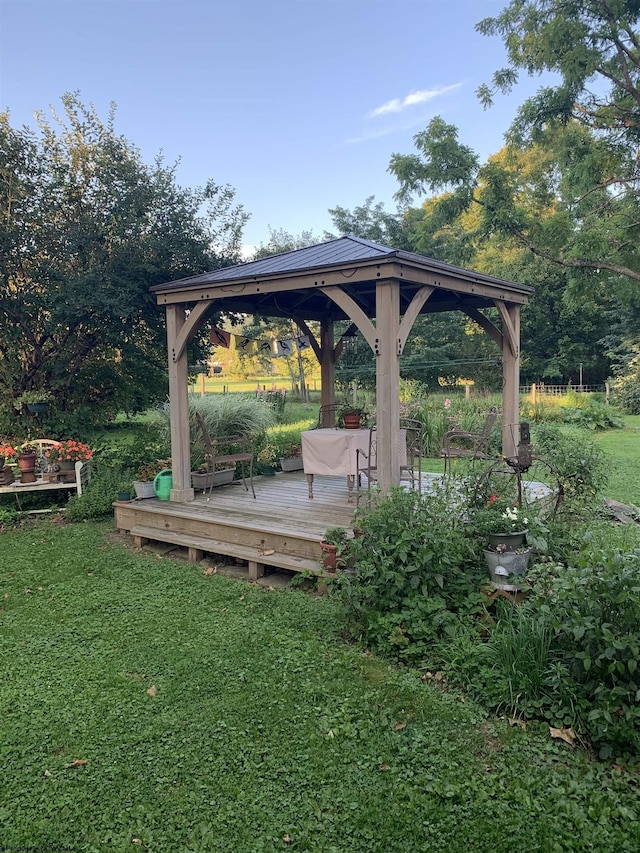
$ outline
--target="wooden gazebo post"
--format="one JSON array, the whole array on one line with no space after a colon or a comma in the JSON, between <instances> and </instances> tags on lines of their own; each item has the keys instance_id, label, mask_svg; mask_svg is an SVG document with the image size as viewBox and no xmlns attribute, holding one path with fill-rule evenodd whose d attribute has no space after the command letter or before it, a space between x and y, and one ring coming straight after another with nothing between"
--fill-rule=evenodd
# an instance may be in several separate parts
<instances>
[{"instance_id":1,"label":"wooden gazebo post","mask_svg":"<svg viewBox=\"0 0 640 853\"><path fill-rule=\"evenodd\" d=\"M503 324L502 347L503 371L503 429L502 439L503 455L510 458L515 456L517 452L519 419L520 348L520 305L512 303L507 304L498 304Z\"/></svg>"},{"instance_id":2,"label":"wooden gazebo post","mask_svg":"<svg viewBox=\"0 0 640 853\"><path fill-rule=\"evenodd\" d=\"M399 353L400 349L399 338L399 283L396 279L376 282L376 330L377 334L376 361L376 415L378 438L376 443L377 455L378 481L381 491L385 492L393 485L398 483L400 475L399 420Z\"/></svg>"},{"instance_id":3,"label":"wooden gazebo post","mask_svg":"<svg viewBox=\"0 0 640 853\"><path fill-rule=\"evenodd\" d=\"M172 468L173 485L170 494L170 501L184 502L194 500L194 491L191 486L190 465L190 441L188 387L188 370L186 342L181 341L186 319L184 303L166 305L168 352Z\"/></svg>"}]
</instances>

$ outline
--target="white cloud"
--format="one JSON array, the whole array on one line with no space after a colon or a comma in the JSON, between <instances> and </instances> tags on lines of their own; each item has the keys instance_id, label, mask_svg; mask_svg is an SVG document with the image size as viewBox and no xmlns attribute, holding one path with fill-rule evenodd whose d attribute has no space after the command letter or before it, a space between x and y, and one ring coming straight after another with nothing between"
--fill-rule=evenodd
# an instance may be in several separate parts
<instances>
[{"instance_id":1,"label":"white cloud","mask_svg":"<svg viewBox=\"0 0 640 853\"><path fill-rule=\"evenodd\" d=\"M413 92L402 98L395 98L387 102L376 108L367 114L367 118L375 118L389 114L402 112L410 107L430 101L438 97L454 90L460 87L461 83L457 83L446 86L441 86L430 89Z\"/></svg>"}]
</instances>

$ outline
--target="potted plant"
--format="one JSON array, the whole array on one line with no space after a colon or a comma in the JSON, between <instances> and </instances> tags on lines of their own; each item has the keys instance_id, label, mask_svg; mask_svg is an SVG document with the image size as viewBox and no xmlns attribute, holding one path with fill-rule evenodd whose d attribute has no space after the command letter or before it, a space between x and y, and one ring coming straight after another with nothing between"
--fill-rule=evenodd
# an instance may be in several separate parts
<instances>
[{"instance_id":1,"label":"potted plant","mask_svg":"<svg viewBox=\"0 0 640 853\"><path fill-rule=\"evenodd\" d=\"M196 470L191 472L191 478L192 486L195 490L204 491L211 488L229 484L233 481L235 474L235 465L215 464L213 471L208 471L207 467L203 465Z\"/></svg>"},{"instance_id":2,"label":"potted plant","mask_svg":"<svg viewBox=\"0 0 640 853\"><path fill-rule=\"evenodd\" d=\"M518 579L526 574L532 550L525 542L534 514L530 508L526 508L499 498L496 494L492 494L485 505L477 508L473 515L472 522L478 534L486 539L487 546L483 551L493 585L497 588L508 591L518 590Z\"/></svg>"},{"instance_id":3,"label":"potted plant","mask_svg":"<svg viewBox=\"0 0 640 853\"><path fill-rule=\"evenodd\" d=\"M37 446L26 443L19 448L17 461L21 473L20 480L21 483L34 483L37 479L35 474L35 470L37 455Z\"/></svg>"},{"instance_id":4,"label":"potted plant","mask_svg":"<svg viewBox=\"0 0 640 853\"><path fill-rule=\"evenodd\" d=\"M14 404L18 409L25 407L31 413L41 413L45 411L50 401L53 399L51 394L43 389L28 391L24 393L15 400Z\"/></svg>"},{"instance_id":5,"label":"potted plant","mask_svg":"<svg viewBox=\"0 0 640 853\"><path fill-rule=\"evenodd\" d=\"M156 497L153 486L156 476L162 471L171 467L171 459L159 459L152 462L145 463L137 468L137 478L133 483L134 490L138 499L149 498Z\"/></svg>"},{"instance_id":6,"label":"potted plant","mask_svg":"<svg viewBox=\"0 0 640 853\"><path fill-rule=\"evenodd\" d=\"M302 448L301 443L290 443L283 445L280 449L280 455L279 460L282 471L289 472L303 469Z\"/></svg>"},{"instance_id":7,"label":"potted plant","mask_svg":"<svg viewBox=\"0 0 640 853\"><path fill-rule=\"evenodd\" d=\"M11 460L15 459L18 454L16 450L13 446L6 442L0 440L0 471L4 466L5 460Z\"/></svg>"},{"instance_id":8,"label":"potted plant","mask_svg":"<svg viewBox=\"0 0 640 853\"><path fill-rule=\"evenodd\" d=\"M93 457L93 452L85 443L72 439L60 440L57 444L49 448L44 451L44 456L49 465L58 465L61 470L73 470L77 461L88 461Z\"/></svg>"},{"instance_id":9,"label":"potted plant","mask_svg":"<svg viewBox=\"0 0 640 853\"><path fill-rule=\"evenodd\" d=\"M261 466L260 473L267 476L274 476L276 472L277 456L277 449L274 445L267 443L261 448L256 457Z\"/></svg>"},{"instance_id":10,"label":"potted plant","mask_svg":"<svg viewBox=\"0 0 640 853\"><path fill-rule=\"evenodd\" d=\"M338 422L342 424L345 429L359 429L366 420L368 413L367 406L360 406L355 404L345 403L338 410Z\"/></svg>"},{"instance_id":11,"label":"potted plant","mask_svg":"<svg viewBox=\"0 0 640 853\"><path fill-rule=\"evenodd\" d=\"M348 542L348 537L347 530L342 527L333 527L327 529L320 543L320 547L324 554L322 561L323 567L330 573L335 573Z\"/></svg>"}]
</instances>

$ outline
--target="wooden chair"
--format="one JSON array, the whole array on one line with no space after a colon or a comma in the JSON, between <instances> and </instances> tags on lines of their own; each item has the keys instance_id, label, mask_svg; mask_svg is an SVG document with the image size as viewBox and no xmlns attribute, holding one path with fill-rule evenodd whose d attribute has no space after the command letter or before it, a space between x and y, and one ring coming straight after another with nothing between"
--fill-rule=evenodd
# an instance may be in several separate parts
<instances>
[{"instance_id":1,"label":"wooden chair","mask_svg":"<svg viewBox=\"0 0 640 853\"><path fill-rule=\"evenodd\" d=\"M213 474L216 465L223 464L234 464L241 463L242 481L246 491L248 491L245 469L245 463L249 463L249 478L253 498L256 498L253 480L253 464L254 456L252 439L246 435L221 436L212 439L200 412L195 414L195 418L202 435L206 450L205 457L208 473ZM212 485L208 491L211 492Z\"/></svg>"},{"instance_id":2,"label":"wooden chair","mask_svg":"<svg viewBox=\"0 0 640 853\"><path fill-rule=\"evenodd\" d=\"M453 429L446 432L443 438L442 456L444 460L445 475L448 468L451 473L451 460L457 458L468 458L477 459L488 458L488 446L491 433L499 412L496 407L492 407L484 423L482 430L477 433L457 429Z\"/></svg>"}]
</instances>

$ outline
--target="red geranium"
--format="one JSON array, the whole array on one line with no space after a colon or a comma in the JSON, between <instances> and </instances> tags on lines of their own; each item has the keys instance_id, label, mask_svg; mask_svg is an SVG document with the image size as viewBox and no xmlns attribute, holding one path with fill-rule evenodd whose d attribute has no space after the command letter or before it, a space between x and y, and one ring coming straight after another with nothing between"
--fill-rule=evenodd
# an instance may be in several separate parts
<instances>
[{"instance_id":1,"label":"red geranium","mask_svg":"<svg viewBox=\"0 0 640 853\"><path fill-rule=\"evenodd\" d=\"M71 439L61 441L45 451L45 457L51 462L63 462L68 461L75 462L79 460L86 461L90 460L93 454L92 450L85 444L76 440Z\"/></svg>"}]
</instances>

